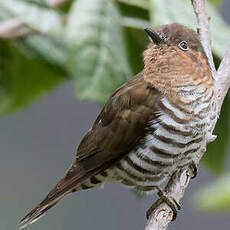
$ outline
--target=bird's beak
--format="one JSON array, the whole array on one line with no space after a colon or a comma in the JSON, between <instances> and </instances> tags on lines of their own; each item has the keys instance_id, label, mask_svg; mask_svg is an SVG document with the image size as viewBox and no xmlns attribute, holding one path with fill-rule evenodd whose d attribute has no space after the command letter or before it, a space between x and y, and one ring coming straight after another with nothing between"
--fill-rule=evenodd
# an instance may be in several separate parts
<instances>
[{"instance_id":1,"label":"bird's beak","mask_svg":"<svg viewBox=\"0 0 230 230\"><path fill-rule=\"evenodd\" d=\"M162 37L156 32L150 28L146 28L144 29L146 33L147 33L149 37L152 42L158 45L159 44L165 42L164 38Z\"/></svg>"}]
</instances>

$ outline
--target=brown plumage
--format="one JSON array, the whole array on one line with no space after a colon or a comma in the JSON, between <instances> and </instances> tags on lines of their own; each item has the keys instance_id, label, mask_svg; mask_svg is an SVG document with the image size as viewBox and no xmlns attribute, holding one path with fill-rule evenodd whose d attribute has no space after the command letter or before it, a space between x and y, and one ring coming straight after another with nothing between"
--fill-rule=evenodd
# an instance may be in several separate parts
<instances>
[{"instance_id":1,"label":"brown plumage","mask_svg":"<svg viewBox=\"0 0 230 230\"><path fill-rule=\"evenodd\" d=\"M215 109L213 89L213 80L208 62L197 35L194 31L175 23L156 28L156 30L146 29L151 41L144 54L144 68L142 72L115 91L111 96L94 123L92 128L85 136L78 147L76 160L66 174L44 200L21 221L23 227L35 221L62 198L72 192L93 187L107 181L117 181L146 192L159 188L160 184L184 165L196 164L196 154L200 148L206 145L205 138L206 133L211 127L213 122L216 118L212 116Z\"/></svg>"}]
</instances>

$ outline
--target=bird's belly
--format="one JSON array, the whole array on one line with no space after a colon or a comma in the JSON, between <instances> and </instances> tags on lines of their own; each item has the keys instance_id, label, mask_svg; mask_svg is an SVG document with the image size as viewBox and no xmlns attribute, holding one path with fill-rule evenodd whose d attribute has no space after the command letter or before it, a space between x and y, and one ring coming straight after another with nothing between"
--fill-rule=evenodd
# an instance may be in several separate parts
<instances>
[{"instance_id":1,"label":"bird's belly","mask_svg":"<svg viewBox=\"0 0 230 230\"><path fill-rule=\"evenodd\" d=\"M130 152L113 167L111 172L117 180L119 180L124 184L138 188L140 190L146 191L153 190L154 188L159 186L172 175L175 171L191 164L198 162L200 150L206 145L205 136L208 130L209 122L209 111L206 112L206 107L208 108L209 103L205 103L199 104L193 109L193 113L189 116L178 108L172 106L166 98L163 98L161 102L162 104L162 109L157 119L150 124L149 131L141 140L139 146Z\"/></svg>"},{"instance_id":2,"label":"bird's belly","mask_svg":"<svg viewBox=\"0 0 230 230\"><path fill-rule=\"evenodd\" d=\"M154 129L154 133L149 133L145 138L142 145L135 150L131 151L126 157L122 159L114 166L113 171L114 175L125 185L132 186L144 191L149 191L154 189L162 184L166 180L176 171L181 168L187 165L191 164L196 154L199 150L203 144L204 140L203 134L199 134L192 136L185 136L185 131L181 136L177 136L169 132L165 132L160 126L159 123L157 129Z\"/></svg>"}]
</instances>

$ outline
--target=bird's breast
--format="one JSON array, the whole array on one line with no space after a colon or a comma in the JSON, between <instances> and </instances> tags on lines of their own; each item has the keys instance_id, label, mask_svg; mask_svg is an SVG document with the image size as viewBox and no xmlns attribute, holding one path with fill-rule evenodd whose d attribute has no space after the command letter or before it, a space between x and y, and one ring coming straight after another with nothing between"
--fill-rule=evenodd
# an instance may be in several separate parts
<instances>
[{"instance_id":1,"label":"bird's breast","mask_svg":"<svg viewBox=\"0 0 230 230\"><path fill-rule=\"evenodd\" d=\"M189 164L196 158L196 155L205 144L206 146L205 137L206 133L210 127L210 118L212 114L213 104L211 99L212 93L207 92L208 95L204 94L198 99L192 95L189 99L194 101L189 104L185 99L187 105L182 103L177 105L165 97L163 97L159 102L157 111L153 111L157 115L155 119L149 122L148 131L136 148L132 151L116 165L114 169L118 178L122 180L124 184L134 186L142 190L151 190L154 186L158 186L174 172L179 168Z\"/></svg>"}]
</instances>

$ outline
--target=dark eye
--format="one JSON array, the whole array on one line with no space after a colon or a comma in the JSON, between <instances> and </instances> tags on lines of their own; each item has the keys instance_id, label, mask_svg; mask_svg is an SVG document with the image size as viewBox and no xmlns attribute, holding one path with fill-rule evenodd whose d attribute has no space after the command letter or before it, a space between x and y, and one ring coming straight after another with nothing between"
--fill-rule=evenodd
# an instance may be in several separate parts
<instances>
[{"instance_id":1,"label":"dark eye","mask_svg":"<svg viewBox=\"0 0 230 230\"><path fill-rule=\"evenodd\" d=\"M189 49L188 45L186 41L181 41L178 45L178 46L181 50L186 51Z\"/></svg>"}]
</instances>

